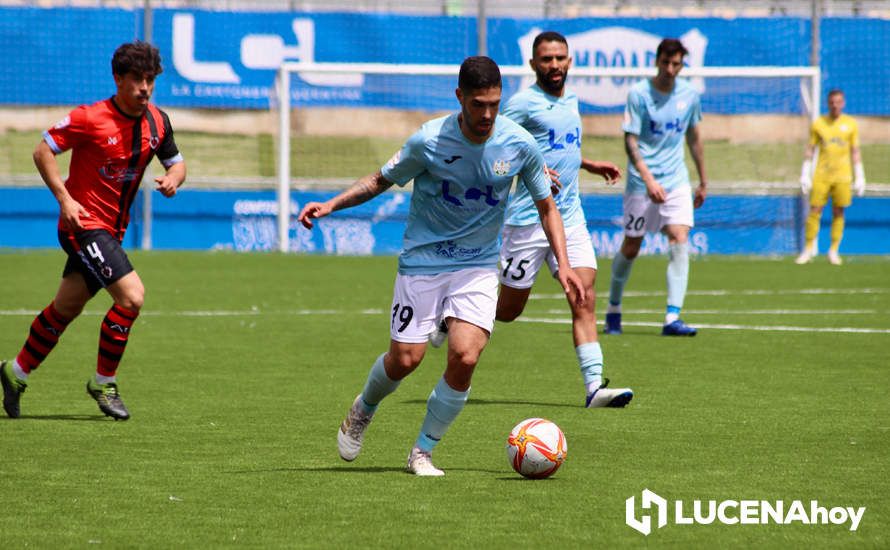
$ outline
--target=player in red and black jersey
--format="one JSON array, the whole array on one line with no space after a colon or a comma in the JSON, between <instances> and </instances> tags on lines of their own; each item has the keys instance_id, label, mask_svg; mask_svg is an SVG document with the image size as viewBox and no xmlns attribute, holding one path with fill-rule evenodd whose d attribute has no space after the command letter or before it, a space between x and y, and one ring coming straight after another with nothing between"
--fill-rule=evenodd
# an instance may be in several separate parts
<instances>
[{"instance_id":1,"label":"player in red and black jersey","mask_svg":"<svg viewBox=\"0 0 890 550\"><path fill-rule=\"evenodd\" d=\"M14 418L20 415L19 404L29 373L37 368L54 347L68 324L81 313L86 303L103 287L115 301L101 324L96 375L87 382L87 392L97 401L102 412L116 419L127 420L129 413L120 398L116 382L116 371L125 349L130 330L143 305L144 287L121 245L129 220L129 212L146 167L156 155L165 168L165 174L155 179L157 190L166 197L173 197L185 179L186 167L174 141L172 127L167 114L149 103L156 78L162 71L158 49L148 43L137 41L121 45L115 52L112 61L112 71L117 90L114 96L91 105L78 107L45 133L34 153L34 161L44 181L59 202L60 214L58 226L59 240L68 257L57 293L53 300L33 321L25 344L15 359L0 363L0 379L4 391L3 406L8 415ZM70 149L72 153L68 180L63 182L54 156Z\"/></svg>"}]
</instances>

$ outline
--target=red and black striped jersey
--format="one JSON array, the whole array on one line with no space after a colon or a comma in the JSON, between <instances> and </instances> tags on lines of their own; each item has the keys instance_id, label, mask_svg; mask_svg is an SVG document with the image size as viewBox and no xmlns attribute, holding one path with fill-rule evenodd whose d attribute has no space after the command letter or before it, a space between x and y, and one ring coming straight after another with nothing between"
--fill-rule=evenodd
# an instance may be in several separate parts
<instances>
[{"instance_id":1,"label":"red and black striped jersey","mask_svg":"<svg viewBox=\"0 0 890 550\"><path fill-rule=\"evenodd\" d=\"M145 169L155 154L166 168L183 160L174 141L172 127L168 115L150 103L142 116L132 117L121 111L112 98L76 108L43 135L44 140L56 154L72 149L69 176L64 185L71 196L87 210L89 217L80 219L85 229L105 229L118 239L122 240L129 221L129 211L135 197ZM64 230L60 217L59 229Z\"/></svg>"}]
</instances>

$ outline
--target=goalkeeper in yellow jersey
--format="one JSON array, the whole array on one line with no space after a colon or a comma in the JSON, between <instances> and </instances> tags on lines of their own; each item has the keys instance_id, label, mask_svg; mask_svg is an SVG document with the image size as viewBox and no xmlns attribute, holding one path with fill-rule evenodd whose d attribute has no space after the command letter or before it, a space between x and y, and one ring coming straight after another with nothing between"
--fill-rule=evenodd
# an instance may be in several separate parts
<instances>
[{"instance_id":1,"label":"goalkeeper in yellow jersey","mask_svg":"<svg viewBox=\"0 0 890 550\"><path fill-rule=\"evenodd\" d=\"M822 211L831 196L832 202L831 242L827 258L832 265L842 264L839 249L844 229L844 210L851 204L853 191L858 197L864 194L866 185L859 144L857 124L853 118L843 113L845 98L842 91L836 89L829 92L827 99L829 112L813 122L802 168L800 181L802 193L810 195L810 209L805 225L805 246L795 263L802 264L809 262L817 252L814 247L819 228ZM819 152L814 174L812 169L814 152L818 146Z\"/></svg>"}]
</instances>

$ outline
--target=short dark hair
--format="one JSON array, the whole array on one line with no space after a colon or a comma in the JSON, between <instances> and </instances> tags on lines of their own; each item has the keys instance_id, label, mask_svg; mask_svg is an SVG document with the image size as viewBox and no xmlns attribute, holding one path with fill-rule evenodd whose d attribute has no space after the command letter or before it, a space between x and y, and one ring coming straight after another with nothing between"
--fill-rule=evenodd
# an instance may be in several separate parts
<instances>
[{"instance_id":1,"label":"short dark hair","mask_svg":"<svg viewBox=\"0 0 890 550\"><path fill-rule=\"evenodd\" d=\"M137 40L131 43L124 43L116 49L111 62L113 74L121 76L131 73L148 76L155 77L163 72L158 48L147 42Z\"/></svg>"},{"instance_id":2,"label":"short dark hair","mask_svg":"<svg viewBox=\"0 0 890 550\"><path fill-rule=\"evenodd\" d=\"M832 89L828 92L827 97L829 100L832 96L839 95L843 96L845 95L843 91L838 88L834 88L836 89Z\"/></svg>"},{"instance_id":3,"label":"short dark hair","mask_svg":"<svg viewBox=\"0 0 890 550\"><path fill-rule=\"evenodd\" d=\"M465 92L496 87L501 88L501 74L498 66L491 58L484 56L473 56L465 59L461 65L459 73L459 80L458 84L460 89Z\"/></svg>"},{"instance_id":4,"label":"short dark hair","mask_svg":"<svg viewBox=\"0 0 890 550\"><path fill-rule=\"evenodd\" d=\"M564 44L568 47L567 39L560 33L553 31L544 31L536 36L533 42L532 57L536 54L537 47L543 42L559 42Z\"/></svg>"},{"instance_id":5,"label":"short dark hair","mask_svg":"<svg viewBox=\"0 0 890 550\"><path fill-rule=\"evenodd\" d=\"M678 39L672 38L664 38L659 44L656 51L656 60L660 58L662 54L672 57L678 53L680 53L684 56L688 55L688 51L682 43Z\"/></svg>"}]
</instances>

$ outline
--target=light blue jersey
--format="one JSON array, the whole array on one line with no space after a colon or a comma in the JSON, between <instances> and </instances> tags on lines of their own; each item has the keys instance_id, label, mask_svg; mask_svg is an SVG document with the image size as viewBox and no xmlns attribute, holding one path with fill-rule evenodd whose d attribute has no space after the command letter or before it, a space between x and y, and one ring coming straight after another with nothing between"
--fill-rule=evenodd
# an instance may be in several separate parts
<instances>
[{"instance_id":1,"label":"light blue jersey","mask_svg":"<svg viewBox=\"0 0 890 550\"><path fill-rule=\"evenodd\" d=\"M667 95L656 90L650 79L646 79L634 85L629 92L622 128L624 132L639 136L639 150L643 159L653 176L667 191L689 183L689 175L685 163L684 141L687 129L697 124L701 119L700 96L687 81L676 79L674 89ZM633 163L629 163L626 192L632 194L646 194L646 186Z\"/></svg>"},{"instance_id":2,"label":"light blue jersey","mask_svg":"<svg viewBox=\"0 0 890 550\"><path fill-rule=\"evenodd\" d=\"M514 177L519 175L520 184L538 201L550 195L549 179L544 172L544 159L531 135L519 125L504 116L497 116L491 136L482 145L469 141L460 130L457 113L426 122L381 170L384 179L401 186L413 179L414 185L402 250L399 257L399 273L411 275L428 275L477 267L496 269L498 260L498 235L503 224L507 201Z\"/></svg>"},{"instance_id":3,"label":"light blue jersey","mask_svg":"<svg viewBox=\"0 0 890 550\"><path fill-rule=\"evenodd\" d=\"M528 130L536 140L548 167L556 170L563 186L554 198L563 218L566 228L585 223L579 194L578 179L581 162L581 123L576 95L566 90L562 97L548 95L536 84L511 96L502 113ZM525 187L518 186L507 208L506 225L524 226L540 223L539 215L532 198Z\"/></svg>"}]
</instances>

